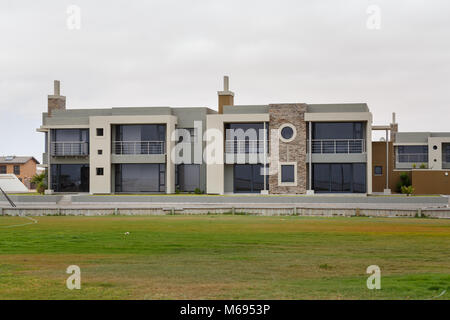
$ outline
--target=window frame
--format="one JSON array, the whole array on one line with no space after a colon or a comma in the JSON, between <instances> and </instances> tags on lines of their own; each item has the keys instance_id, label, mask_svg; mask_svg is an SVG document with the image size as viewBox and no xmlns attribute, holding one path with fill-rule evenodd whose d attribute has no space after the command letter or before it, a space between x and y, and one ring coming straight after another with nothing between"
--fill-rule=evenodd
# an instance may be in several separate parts
<instances>
[{"instance_id":1,"label":"window frame","mask_svg":"<svg viewBox=\"0 0 450 320\"><path fill-rule=\"evenodd\" d=\"M296 186L298 185L297 168L297 162L280 162L278 168L278 185L281 186ZM282 179L282 167L284 166L293 166L294 168L294 181L292 182L283 182Z\"/></svg>"},{"instance_id":2,"label":"window frame","mask_svg":"<svg viewBox=\"0 0 450 320\"><path fill-rule=\"evenodd\" d=\"M293 124L289 123L286 123L279 127L279 137L282 142L288 143L292 141L296 138L297 132L296 128ZM287 127L291 128L293 131L293 133L291 137L287 139L282 136L282 130Z\"/></svg>"},{"instance_id":3,"label":"window frame","mask_svg":"<svg viewBox=\"0 0 450 320\"><path fill-rule=\"evenodd\" d=\"M375 165L373 170L375 171L373 172L374 176L383 176L383 166L379 165ZM382 169L381 170L381 173L377 173L376 170L378 168Z\"/></svg>"}]
</instances>

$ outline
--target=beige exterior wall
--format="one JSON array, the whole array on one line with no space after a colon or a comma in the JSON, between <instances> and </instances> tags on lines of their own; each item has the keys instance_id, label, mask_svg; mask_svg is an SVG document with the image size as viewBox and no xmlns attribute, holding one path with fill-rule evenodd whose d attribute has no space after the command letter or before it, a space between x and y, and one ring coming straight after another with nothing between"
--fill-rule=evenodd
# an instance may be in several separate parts
<instances>
[{"instance_id":1,"label":"beige exterior wall","mask_svg":"<svg viewBox=\"0 0 450 320\"><path fill-rule=\"evenodd\" d=\"M211 163L207 158L207 178L206 191L210 194L224 194L225 190L224 169L224 123L251 122L269 122L269 114L216 114L212 115L207 115L206 128L206 142L207 142L205 150L206 155L212 154L214 148L214 163Z\"/></svg>"},{"instance_id":2,"label":"beige exterior wall","mask_svg":"<svg viewBox=\"0 0 450 320\"><path fill-rule=\"evenodd\" d=\"M177 123L177 117L169 115L152 115L150 116L94 116L89 118L90 138L90 194L107 194L112 192L111 187L111 181L112 168L111 161L112 157L111 152L111 144L112 140L111 131L111 125L116 124L166 124L166 193L175 193L175 165L170 156L170 152L175 142L171 138ZM104 172L103 176L96 176L96 168L103 168ZM96 128L103 128L103 136L96 136ZM97 150L99 149L103 150L102 155L98 155Z\"/></svg>"}]
</instances>

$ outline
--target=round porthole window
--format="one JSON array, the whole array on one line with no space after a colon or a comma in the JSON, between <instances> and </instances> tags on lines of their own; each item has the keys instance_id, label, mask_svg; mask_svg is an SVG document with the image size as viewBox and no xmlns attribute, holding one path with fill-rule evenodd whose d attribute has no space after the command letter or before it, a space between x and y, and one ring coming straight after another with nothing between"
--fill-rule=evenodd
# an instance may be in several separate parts
<instances>
[{"instance_id":1,"label":"round porthole window","mask_svg":"<svg viewBox=\"0 0 450 320\"><path fill-rule=\"evenodd\" d=\"M293 140L295 138L296 134L296 128L291 124L285 124L280 127L280 139L285 142L289 142Z\"/></svg>"},{"instance_id":2,"label":"round porthole window","mask_svg":"<svg viewBox=\"0 0 450 320\"><path fill-rule=\"evenodd\" d=\"M435 145L433 146L433 150L437 150L438 147Z\"/></svg>"}]
</instances>

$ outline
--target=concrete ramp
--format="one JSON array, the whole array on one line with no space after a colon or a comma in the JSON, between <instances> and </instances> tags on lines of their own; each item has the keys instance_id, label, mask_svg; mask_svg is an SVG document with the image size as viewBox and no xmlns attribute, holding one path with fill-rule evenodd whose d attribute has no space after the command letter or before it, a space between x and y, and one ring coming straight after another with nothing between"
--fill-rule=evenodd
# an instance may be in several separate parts
<instances>
[{"instance_id":1,"label":"concrete ramp","mask_svg":"<svg viewBox=\"0 0 450 320\"><path fill-rule=\"evenodd\" d=\"M4 190L4 192L9 193L22 193L27 192L29 191L25 185L13 174L0 174L0 188Z\"/></svg>"}]
</instances>

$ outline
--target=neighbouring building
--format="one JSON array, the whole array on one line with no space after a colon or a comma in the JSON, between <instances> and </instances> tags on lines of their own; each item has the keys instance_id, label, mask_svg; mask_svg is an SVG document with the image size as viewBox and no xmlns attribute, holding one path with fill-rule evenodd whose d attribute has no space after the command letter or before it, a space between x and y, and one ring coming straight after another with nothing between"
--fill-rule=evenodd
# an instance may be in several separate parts
<instances>
[{"instance_id":1,"label":"neighbouring building","mask_svg":"<svg viewBox=\"0 0 450 320\"><path fill-rule=\"evenodd\" d=\"M389 188L394 191L399 192L398 185L401 174L407 174L415 191L416 194L450 194L450 132L441 133L435 132L396 132L388 143L388 169L386 170L386 142L373 142L373 149L373 192L381 192L386 185L386 171L388 173Z\"/></svg>"},{"instance_id":2,"label":"neighbouring building","mask_svg":"<svg viewBox=\"0 0 450 320\"><path fill-rule=\"evenodd\" d=\"M413 172L412 180L421 181L427 178L419 177L412 165L403 161L406 154L421 152L403 147L412 145L406 138L408 134L399 132L395 119L387 126L373 126L371 113L366 103L322 104L292 103L257 105L234 105L234 93L229 90L228 77L224 77L224 90L218 92L218 111L204 107L139 107L130 107L99 109L66 109L66 98L60 95L59 81L55 81L54 95L48 96L48 111L43 114L42 126L37 130L45 133L45 150L43 160L48 172L49 192L88 192L92 194L203 192L210 194L248 193L279 194L354 193L365 194L394 191L400 172ZM430 170L423 169L427 177L431 171L445 171L447 167L450 134L428 134L426 145L431 144L433 159L424 161ZM372 142L372 130L386 130L386 142ZM448 190L448 176L443 173L442 190ZM426 144L418 133L421 138L414 142L420 146ZM439 142L440 156L433 147ZM423 193L429 193L426 187L419 190ZM417 159L417 167L423 163Z\"/></svg>"},{"instance_id":3,"label":"neighbouring building","mask_svg":"<svg viewBox=\"0 0 450 320\"><path fill-rule=\"evenodd\" d=\"M39 163L34 157L28 156L0 156L0 174L13 174L29 189L35 189L31 182L32 177L36 174L36 167Z\"/></svg>"}]
</instances>

